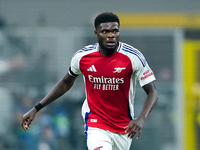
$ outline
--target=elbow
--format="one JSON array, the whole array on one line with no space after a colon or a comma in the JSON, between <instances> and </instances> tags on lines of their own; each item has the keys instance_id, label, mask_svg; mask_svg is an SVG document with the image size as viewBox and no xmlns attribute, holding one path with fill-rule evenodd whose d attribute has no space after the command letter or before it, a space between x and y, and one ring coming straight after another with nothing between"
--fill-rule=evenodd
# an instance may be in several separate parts
<instances>
[{"instance_id":1,"label":"elbow","mask_svg":"<svg viewBox=\"0 0 200 150\"><path fill-rule=\"evenodd\" d=\"M153 90L155 91L153 92L154 94L153 93L155 100L155 104L158 100L158 94L157 90Z\"/></svg>"}]
</instances>

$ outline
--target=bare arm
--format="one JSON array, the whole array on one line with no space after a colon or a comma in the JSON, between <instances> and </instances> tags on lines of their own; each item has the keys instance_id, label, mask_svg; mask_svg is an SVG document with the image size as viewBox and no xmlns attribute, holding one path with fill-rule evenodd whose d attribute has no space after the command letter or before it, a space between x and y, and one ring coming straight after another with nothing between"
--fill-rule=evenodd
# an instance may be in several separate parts
<instances>
[{"instance_id":1,"label":"bare arm","mask_svg":"<svg viewBox=\"0 0 200 150\"><path fill-rule=\"evenodd\" d=\"M144 103L143 108L139 116L138 117L138 118L131 120L129 124L124 128L126 129L125 132L128 132L130 130L129 134L128 135L129 138L132 138L138 131L138 134L137 139L138 139L142 131L142 130L145 120L150 113L154 107L158 99L158 94L155 86L153 82L152 82L148 84L143 86L143 88L147 95L146 99Z\"/></svg>"},{"instance_id":2,"label":"bare arm","mask_svg":"<svg viewBox=\"0 0 200 150\"><path fill-rule=\"evenodd\" d=\"M73 85L74 81L75 81L76 77L73 77L67 73L60 81L58 81L51 91L39 102L44 106L46 106L47 105L61 96L69 90Z\"/></svg>"},{"instance_id":3,"label":"bare arm","mask_svg":"<svg viewBox=\"0 0 200 150\"><path fill-rule=\"evenodd\" d=\"M146 119L149 114L152 110L157 102L158 98L158 94L154 83L152 82L148 84L143 86L143 88L147 95L146 100L145 100L143 108L141 112L140 116L145 118Z\"/></svg>"},{"instance_id":4,"label":"bare arm","mask_svg":"<svg viewBox=\"0 0 200 150\"><path fill-rule=\"evenodd\" d=\"M39 102L43 105L41 106L45 106L52 102L61 96L65 93L72 87L74 82L76 78L77 77L73 77L67 73L60 81L58 81L51 91ZM30 125L31 123L34 119L37 112L37 110L33 107L32 109L25 114L23 115L22 122L21 124L24 130L26 130L30 128Z\"/></svg>"}]
</instances>

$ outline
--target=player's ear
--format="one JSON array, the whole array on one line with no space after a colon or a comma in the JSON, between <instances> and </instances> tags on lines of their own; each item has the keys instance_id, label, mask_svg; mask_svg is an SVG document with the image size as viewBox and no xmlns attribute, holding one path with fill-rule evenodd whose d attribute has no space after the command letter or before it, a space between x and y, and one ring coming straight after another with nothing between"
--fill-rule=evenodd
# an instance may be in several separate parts
<instances>
[{"instance_id":1,"label":"player's ear","mask_svg":"<svg viewBox=\"0 0 200 150\"><path fill-rule=\"evenodd\" d=\"M97 30L95 28L94 33L97 37Z\"/></svg>"}]
</instances>

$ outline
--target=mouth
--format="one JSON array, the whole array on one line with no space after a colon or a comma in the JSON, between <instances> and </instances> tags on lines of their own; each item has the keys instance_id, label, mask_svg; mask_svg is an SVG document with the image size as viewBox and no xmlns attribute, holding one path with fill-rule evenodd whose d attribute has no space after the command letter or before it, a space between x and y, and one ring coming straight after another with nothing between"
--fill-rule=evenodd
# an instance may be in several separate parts
<instances>
[{"instance_id":1,"label":"mouth","mask_svg":"<svg viewBox=\"0 0 200 150\"><path fill-rule=\"evenodd\" d=\"M110 41L105 43L109 46L114 46L116 43L114 41Z\"/></svg>"}]
</instances>

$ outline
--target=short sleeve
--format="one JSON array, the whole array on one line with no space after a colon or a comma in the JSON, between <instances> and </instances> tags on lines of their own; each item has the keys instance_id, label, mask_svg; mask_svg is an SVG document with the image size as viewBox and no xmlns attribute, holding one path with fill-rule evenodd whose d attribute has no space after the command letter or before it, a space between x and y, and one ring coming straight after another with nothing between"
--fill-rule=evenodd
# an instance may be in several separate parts
<instances>
[{"instance_id":1,"label":"short sleeve","mask_svg":"<svg viewBox=\"0 0 200 150\"><path fill-rule=\"evenodd\" d=\"M72 76L79 76L77 75L81 74L80 67L79 68L80 64L79 66L80 59L81 57L77 54L73 56L71 60L69 71L69 74Z\"/></svg>"},{"instance_id":2,"label":"short sleeve","mask_svg":"<svg viewBox=\"0 0 200 150\"><path fill-rule=\"evenodd\" d=\"M129 57L132 64L133 74L134 81L136 78L139 82L140 86L143 86L155 80L155 78L154 74L148 64L145 58L141 52L137 49L125 43L123 43L121 47L121 53L122 53Z\"/></svg>"},{"instance_id":3,"label":"short sleeve","mask_svg":"<svg viewBox=\"0 0 200 150\"><path fill-rule=\"evenodd\" d=\"M141 87L155 80L156 80L156 79L153 72L149 66L147 62L146 61L145 65L141 65L141 62L139 65L138 69L136 73L136 75Z\"/></svg>"}]
</instances>

